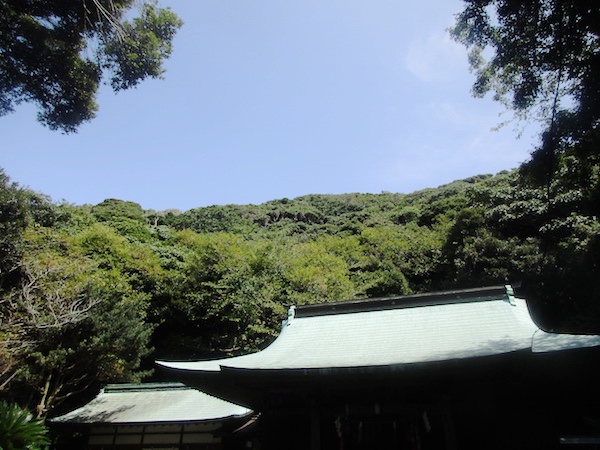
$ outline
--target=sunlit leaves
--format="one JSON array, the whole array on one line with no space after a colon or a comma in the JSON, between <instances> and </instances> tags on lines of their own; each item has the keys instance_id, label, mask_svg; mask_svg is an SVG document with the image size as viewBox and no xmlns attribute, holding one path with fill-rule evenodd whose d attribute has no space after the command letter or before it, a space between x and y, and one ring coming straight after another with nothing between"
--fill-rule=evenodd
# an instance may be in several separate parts
<instances>
[{"instance_id":1,"label":"sunlit leaves","mask_svg":"<svg viewBox=\"0 0 600 450\"><path fill-rule=\"evenodd\" d=\"M148 77L159 78L164 72L162 61L170 56L172 49L171 42L178 28L182 25L182 21L169 9L159 9L154 4L144 3L142 6L141 17L134 18L132 22L122 22L120 31L105 43L104 50L107 60L104 67L111 69L114 75L111 79L111 85L115 91L132 88Z\"/></svg>"},{"instance_id":2,"label":"sunlit leaves","mask_svg":"<svg viewBox=\"0 0 600 450\"><path fill-rule=\"evenodd\" d=\"M298 243L284 250L282 258L284 280L289 290L288 303L293 304L304 304L353 298L356 294L356 289L349 276L348 266L343 258L329 251L317 241L306 243Z\"/></svg>"},{"instance_id":3,"label":"sunlit leaves","mask_svg":"<svg viewBox=\"0 0 600 450\"><path fill-rule=\"evenodd\" d=\"M78 221L72 230L66 230L64 224L54 229L38 225L28 228L24 234L24 254L20 263L21 282L2 298L3 316L1 332L10 339L3 348L0 356L3 368L2 387L11 389L14 394L29 390L32 404L39 415L46 414L51 408L65 399L97 383L113 381L139 380L145 372L139 370L141 358L151 350L148 342L154 327L145 320L150 296L145 290L154 285L159 269L154 264L158 260L152 253L116 234L108 227L94 223L83 231L79 231Z\"/></svg>"}]
</instances>

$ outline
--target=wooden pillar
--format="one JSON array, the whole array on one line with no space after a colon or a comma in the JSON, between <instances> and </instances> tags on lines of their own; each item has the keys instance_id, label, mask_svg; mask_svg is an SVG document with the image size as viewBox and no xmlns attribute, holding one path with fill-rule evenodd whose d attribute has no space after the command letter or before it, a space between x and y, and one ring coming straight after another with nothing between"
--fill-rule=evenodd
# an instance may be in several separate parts
<instances>
[{"instance_id":1,"label":"wooden pillar","mask_svg":"<svg viewBox=\"0 0 600 450\"><path fill-rule=\"evenodd\" d=\"M450 401L447 397L442 401L441 410L441 417L443 426L445 442L446 442L446 450L457 450L456 441L456 437L454 423L454 419L452 411L452 406Z\"/></svg>"},{"instance_id":2,"label":"wooden pillar","mask_svg":"<svg viewBox=\"0 0 600 450\"><path fill-rule=\"evenodd\" d=\"M310 423L311 437L310 450L321 450L321 425L320 421L321 417L318 402L313 400L311 404L310 417Z\"/></svg>"}]
</instances>

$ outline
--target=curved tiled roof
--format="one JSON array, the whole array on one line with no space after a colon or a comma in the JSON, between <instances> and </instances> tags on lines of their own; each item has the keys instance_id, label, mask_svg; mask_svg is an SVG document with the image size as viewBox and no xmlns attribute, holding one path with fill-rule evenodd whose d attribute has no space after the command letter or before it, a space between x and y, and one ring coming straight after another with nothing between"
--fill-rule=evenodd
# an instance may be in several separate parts
<instances>
[{"instance_id":1,"label":"curved tiled roof","mask_svg":"<svg viewBox=\"0 0 600 450\"><path fill-rule=\"evenodd\" d=\"M84 406L62 416L51 419L52 423L83 423L138 424L210 421L245 416L252 412L247 408L225 401L179 383L150 383L148 384L135 384L109 385L99 393L97 397Z\"/></svg>"},{"instance_id":2,"label":"curved tiled roof","mask_svg":"<svg viewBox=\"0 0 600 450\"><path fill-rule=\"evenodd\" d=\"M200 373L217 372L225 368L256 370L299 370L391 366L489 356L524 350L534 351L550 351L583 346L600 345L600 336L553 335L542 332L531 318L525 300L514 298L511 287L457 291L383 299L365 300L291 308L288 320L284 322L281 333L273 343L260 352L241 356L209 361L168 362L158 361L158 366L179 371Z\"/></svg>"}]
</instances>

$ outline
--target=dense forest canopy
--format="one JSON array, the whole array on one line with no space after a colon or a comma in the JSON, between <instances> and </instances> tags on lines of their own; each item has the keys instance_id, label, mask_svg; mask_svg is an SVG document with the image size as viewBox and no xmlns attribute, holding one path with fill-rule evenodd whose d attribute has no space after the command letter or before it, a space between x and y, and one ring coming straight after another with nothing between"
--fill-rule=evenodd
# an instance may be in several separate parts
<instances>
[{"instance_id":1,"label":"dense forest canopy","mask_svg":"<svg viewBox=\"0 0 600 450\"><path fill-rule=\"evenodd\" d=\"M195 358L248 352L262 347L275 337L288 306L322 302L518 282L539 277L544 257L535 231L545 218L544 200L539 190L523 188L516 170L495 175L483 175L408 194L377 194L313 195L272 201L259 205L228 205L197 208L185 212L144 210L138 203L110 198L96 205L55 204L45 196L20 187L2 173L0 188L1 233L0 312L0 386L3 396L26 403L41 416L51 412L71 397L108 382L143 380L151 375L154 358ZM591 331L590 311L597 311L598 303L573 302L557 297L551 308L543 308L538 315L546 328Z\"/></svg>"}]
</instances>

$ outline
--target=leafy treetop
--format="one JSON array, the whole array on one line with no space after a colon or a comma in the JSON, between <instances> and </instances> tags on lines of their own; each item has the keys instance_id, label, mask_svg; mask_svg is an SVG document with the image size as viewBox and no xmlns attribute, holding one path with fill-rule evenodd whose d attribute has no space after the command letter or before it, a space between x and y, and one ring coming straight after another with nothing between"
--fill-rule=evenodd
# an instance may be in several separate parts
<instances>
[{"instance_id":1,"label":"leafy treetop","mask_svg":"<svg viewBox=\"0 0 600 450\"><path fill-rule=\"evenodd\" d=\"M38 121L54 130L59 129L67 133L76 131L79 125L93 118L98 108L95 99L102 78L107 74L114 91L133 87L148 77L159 78L164 71L161 63L172 51L171 41L182 22L169 8L160 8L152 1L141 2L140 15L131 21L125 20L125 14L137 3L132 0L80 0L54 1L34 0L30 1L8 0L0 2L0 116L12 112L15 106L23 102L34 102L39 108Z\"/></svg>"}]
</instances>

